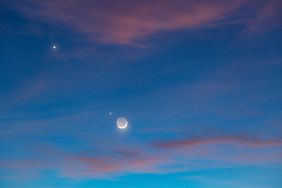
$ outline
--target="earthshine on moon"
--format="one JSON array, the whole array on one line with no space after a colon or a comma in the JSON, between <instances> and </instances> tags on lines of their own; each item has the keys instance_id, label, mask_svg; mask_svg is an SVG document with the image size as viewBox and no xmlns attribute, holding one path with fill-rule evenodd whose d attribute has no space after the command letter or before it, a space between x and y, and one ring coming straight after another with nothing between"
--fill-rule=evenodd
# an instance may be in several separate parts
<instances>
[{"instance_id":1,"label":"earthshine on moon","mask_svg":"<svg viewBox=\"0 0 282 188\"><path fill-rule=\"evenodd\" d=\"M128 125L128 122L126 118L122 117L121 117L117 119L116 124L119 129L126 129Z\"/></svg>"}]
</instances>

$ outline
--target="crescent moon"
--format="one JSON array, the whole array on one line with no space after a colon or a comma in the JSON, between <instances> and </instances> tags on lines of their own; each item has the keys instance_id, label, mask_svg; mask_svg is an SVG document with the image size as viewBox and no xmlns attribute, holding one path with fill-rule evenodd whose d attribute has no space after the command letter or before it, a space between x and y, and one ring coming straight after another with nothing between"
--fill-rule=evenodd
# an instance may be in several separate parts
<instances>
[{"instance_id":1,"label":"crescent moon","mask_svg":"<svg viewBox=\"0 0 282 188\"><path fill-rule=\"evenodd\" d=\"M122 117L121 117L117 119L116 124L119 129L123 129L127 128L128 124L128 122L126 118Z\"/></svg>"}]
</instances>

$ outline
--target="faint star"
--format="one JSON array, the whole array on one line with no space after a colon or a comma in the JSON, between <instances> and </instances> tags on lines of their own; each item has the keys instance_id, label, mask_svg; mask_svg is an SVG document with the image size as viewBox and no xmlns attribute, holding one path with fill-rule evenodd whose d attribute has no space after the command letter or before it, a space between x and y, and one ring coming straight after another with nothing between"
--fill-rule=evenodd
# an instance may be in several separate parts
<instances>
[{"instance_id":1,"label":"faint star","mask_svg":"<svg viewBox=\"0 0 282 188\"><path fill-rule=\"evenodd\" d=\"M54 49L57 49L57 47L58 46L54 45L53 44L52 49L56 50Z\"/></svg>"},{"instance_id":2,"label":"faint star","mask_svg":"<svg viewBox=\"0 0 282 188\"><path fill-rule=\"evenodd\" d=\"M112 112L109 112L109 116L112 116Z\"/></svg>"}]
</instances>

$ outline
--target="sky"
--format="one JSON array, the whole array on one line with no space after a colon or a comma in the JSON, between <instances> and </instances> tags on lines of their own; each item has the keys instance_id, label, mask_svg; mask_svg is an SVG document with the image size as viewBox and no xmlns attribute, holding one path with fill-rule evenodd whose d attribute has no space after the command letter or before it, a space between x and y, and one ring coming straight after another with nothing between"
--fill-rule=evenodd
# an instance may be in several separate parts
<instances>
[{"instance_id":1,"label":"sky","mask_svg":"<svg viewBox=\"0 0 282 188\"><path fill-rule=\"evenodd\" d=\"M278 0L129 0L68 0L64 1L56 0L41 1L33 0L0 0L0 188L9 188L145 188L280 188L282 184L282 37L282 3ZM126 117L129 126L121 131L115 124L118 117Z\"/></svg>"}]
</instances>

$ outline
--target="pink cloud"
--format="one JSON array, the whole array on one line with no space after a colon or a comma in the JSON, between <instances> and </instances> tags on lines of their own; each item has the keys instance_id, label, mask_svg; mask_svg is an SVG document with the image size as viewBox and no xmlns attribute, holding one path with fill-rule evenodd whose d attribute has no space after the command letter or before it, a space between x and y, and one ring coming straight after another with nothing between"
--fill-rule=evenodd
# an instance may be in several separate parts
<instances>
[{"instance_id":1,"label":"pink cloud","mask_svg":"<svg viewBox=\"0 0 282 188\"><path fill-rule=\"evenodd\" d=\"M8 100L4 101L6 102L5 104L10 106L11 107L23 102L27 102L37 97L44 95L48 89L50 89L53 84L53 78L48 74L44 72L40 72L39 74L33 75L31 76L31 80L30 78L21 80L21 84L18 85L7 92Z\"/></svg>"},{"instance_id":2,"label":"pink cloud","mask_svg":"<svg viewBox=\"0 0 282 188\"><path fill-rule=\"evenodd\" d=\"M30 99L41 94L51 85L52 81L49 79L44 78L41 74L40 76L36 77L35 80L31 81L31 83L26 84L25 88L22 90L20 94L17 98L17 100L21 101L25 101Z\"/></svg>"},{"instance_id":3,"label":"pink cloud","mask_svg":"<svg viewBox=\"0 0 282 188\"><path fill-rule=\"evenodd\" d=\"M224 137L202 138L177 141L157 142L152 144L153 148L148 148L144 150L128 149L120 155L114 155L94 157L80 157L79 161L86 164L89 167L87 171L89 173L83 175L95 177L100 176L108 177L112 175L120 175L128 173L166 173L184 171L202 168L210 168L227 166L231 164L236 165L254 165L272 163L276 163L280 161L282 140L278 139L270 140L263 140L256 138L237 136L228 136ZM205 160L215 161L216 166L204 163L200 160ZM230 153L224 149L227 143L232 152ZM79 176L83 174L75 174Z\"/></svg>"},{"instance_id":4,"label":"pink cloud","mask_svg":"<svg viewBox=\"0 0 282 188\"><path fill-rule=\"evenodd\" d=\"M169 141L157 142L152 145L162 148L168 148L187 147L191 147L199 145L216 144L230 144L250 146L258 147L261 146L269 146L282 145L282 141L281 139L271 140L264 140L256 138L245 137L241 136L218 136L220 137L200 138L191 138L180 140Z\"/></svg>"},{"instance_id":5,"label":"pink cloud","mask_svg":"<svg viewBox=\"0 0 282 188\"><path fill-rule=\"evenodd\" d=\"M118 3L114 1L99 2L93 1L80 1L76 0L66 1L57 1L53 0L45 1L32 1L29 3L20 3L17 8L27 16L33 19L40 19L55 24L65 25L77 31L91 39L98 40L105 43L126 44L131 44L136 41L141 40L159 32L180 29L192 29L196 28L207 27L216 22L225 18L231 14L247 1L240 0L232 1L217 0L215 1L205 0L201 1L193 0L188 1L184 0L178 0L172 1L168 0L156 1L140 1L124 0Z\"/></svg>"},{"instance_id":6,"label":"pink cloud","mask_svg":"<svg viewBox=\"0 0 282 188\"><path fill-rule=\"evenodd\" d=\"M253 6L254 6L256 11L255 16L249 20L246 21L246 28L247 29L243 30L243 34L248 35L254 35L266 32L280 25L282 20L281 17L282 6L282 2L278 0L270 0L262 3L258 1L259 2L254 1Z\"/></svg>"},{"instance_id":7,"label":"pink cloud","mask_svg":"<svg viewBox=\"0 0 282 188\"><path fill-rule=\"evenodd\" d=\"M185 171L200 169L205 169L245 165L259 165L280 163L282 153L281 148L282 142L280 139L266 140L255 138L236 136L224 137L202 138L171 141L154 142L151 146L149 145L139 148L127 148L121 147L117 150L109 148L109 153L97 155L97 152L87 152L71 153L58 149L40 148L41 155L46 157L38 157L31 160L14 160L2 161L1 167L5 169L14 170L21 175L21 171L29 172L34 175L39 175L39 172L44 169L55 170L59 176L82 179L87 178L111 178L130 173L165 173Z\"/></svg>"}]
</instances>

